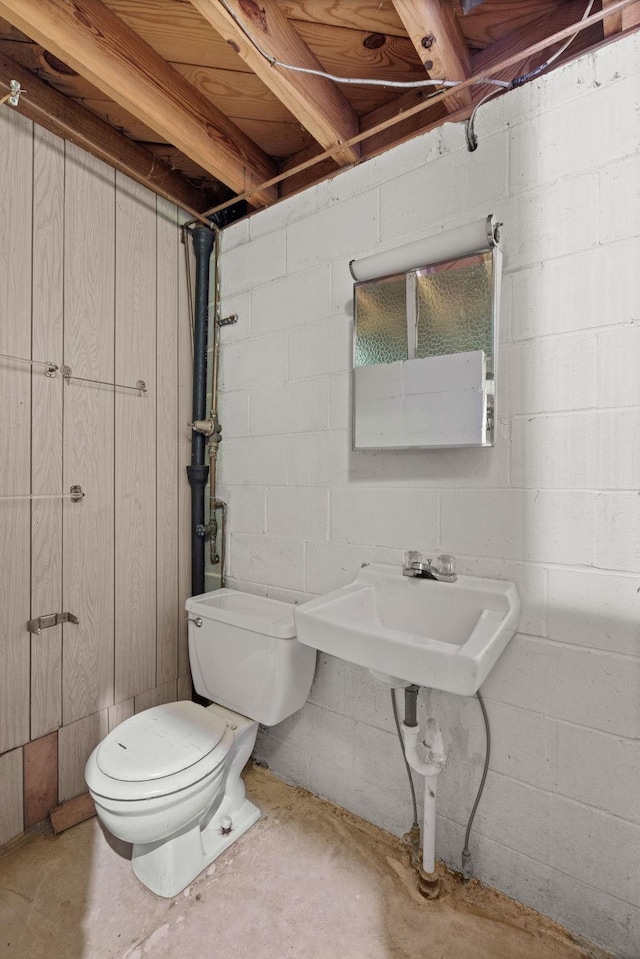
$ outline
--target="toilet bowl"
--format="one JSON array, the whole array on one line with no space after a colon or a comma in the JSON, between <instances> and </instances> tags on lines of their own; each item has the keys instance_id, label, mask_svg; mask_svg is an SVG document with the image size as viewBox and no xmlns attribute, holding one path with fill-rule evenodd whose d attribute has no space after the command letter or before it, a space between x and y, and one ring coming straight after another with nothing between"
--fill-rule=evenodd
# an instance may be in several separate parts
<instances>
[{"instance_id":1,"label":"toilet bowl","mask_svg":"<svg viewBox=\"0 0 640 959\"><path fill-rule=\"evenodd\" d=\"M247 799L241 773L253 750L259 723L274 726L301 707L309 694L315 665L315 651L297 642L292 607L282 602L226 589L188 599L190 657L195 689L213 703L208 708L191 702L170 703L146 710L121 723L95 748L86 765L85 778L100 821L115 836L132 844L132 867L136 876L153 892L166 898L177 894L261 817L258 808Z\"/></svg>"}]
</instances>

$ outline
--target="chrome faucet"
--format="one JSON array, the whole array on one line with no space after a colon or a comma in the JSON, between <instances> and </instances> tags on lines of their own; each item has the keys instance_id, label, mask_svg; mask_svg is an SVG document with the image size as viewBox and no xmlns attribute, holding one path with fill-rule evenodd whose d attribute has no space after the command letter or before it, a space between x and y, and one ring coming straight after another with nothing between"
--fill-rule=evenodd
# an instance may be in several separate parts
<instances>
[{"instance_id":1,"label":"chrome faucet","mask_svg":"<svg viewBox=\"0 0 640 959\"><path fill-rule=\"evenodd\" d=\"M420 551L407 551L404 557L403 576L431 579L443 582L452 583L456 581L457 577L455 570L455 558L448 554L441 554L433 561L429 559L423 560Z\"/></svg>"}]
</instances>

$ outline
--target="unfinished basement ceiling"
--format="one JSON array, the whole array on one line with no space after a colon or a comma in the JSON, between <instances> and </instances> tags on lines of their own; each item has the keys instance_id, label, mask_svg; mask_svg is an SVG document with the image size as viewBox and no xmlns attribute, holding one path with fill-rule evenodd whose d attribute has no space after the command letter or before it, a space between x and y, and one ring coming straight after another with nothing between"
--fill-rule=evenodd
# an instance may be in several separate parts
<instances>
[{"instance_id":1,"label":"unfinished basement ceiling","mask_svg":"<svg viewBox=\"0 0 640 959\"><path fill-rule=\"evenodd\" d=\"M0 96L16 78L23 88L17 109L38 123L75 142L192 212L203 213L239 194L254 208L268 205L448 120L463 121L492 87L477 84L442 97L389 126L387 122L426 102L439 88L405 89L386 85L391 81L460 80L486 75L506 82L536 69L564 45L566 37L531 54L530 48L579 22L586 13L607 15L582 30L554 62L553 67L640 27L640 2L621 0L523 0L170 0L0 0ZM356 80L384 81L383 85L338 82L309 73L294 72L268 61L255 44L271 59ZM274 183L270 181L299 167L304 168ZM351 142L365 132L380 127L373 135ZM510 66L490 72L511 57Z\"/></svg>"}]
</instances>

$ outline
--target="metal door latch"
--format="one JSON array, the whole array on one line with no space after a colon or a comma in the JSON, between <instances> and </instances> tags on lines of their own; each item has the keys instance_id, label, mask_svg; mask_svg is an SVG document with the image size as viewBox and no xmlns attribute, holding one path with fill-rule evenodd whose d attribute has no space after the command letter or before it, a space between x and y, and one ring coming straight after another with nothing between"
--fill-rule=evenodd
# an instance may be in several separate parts
<instances>
[{"instance_id":1,"label":"metal door latch","mask_svg":"<svg viewBox=\"0 0 640 959\"><path fill-rule=\"evenodd\" d=\"M40 634L42 629L52 627L63 623L68 622L78 625L80 620L73 614L66 611L61 613L54 613L45 615L28 621L27 626L28 631L33 634Z\"/></svg>"}]
</instances>

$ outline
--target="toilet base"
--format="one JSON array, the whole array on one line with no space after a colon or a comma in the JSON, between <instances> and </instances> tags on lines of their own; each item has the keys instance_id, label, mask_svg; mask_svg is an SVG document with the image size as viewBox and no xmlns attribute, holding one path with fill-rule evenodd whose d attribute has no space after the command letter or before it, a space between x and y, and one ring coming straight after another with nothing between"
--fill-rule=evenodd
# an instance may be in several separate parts
<instances>
[{"instance_id":1,"label":"toilet base","mask_svg":"<svg viewBox=\"0 0 640 959\"><path fill-rule=\"evenodd\" d=\"M133 844L132 867L134 873L143 884L158 896L170 898L178 894L260 818L260 810L247 799L234 809L232 801L226 796L204 830L199 824L194 825L167 841L147 844ZM232 820L231 832L222 833L222 821L228 815Z\"/></svg>"}]
</instances>

